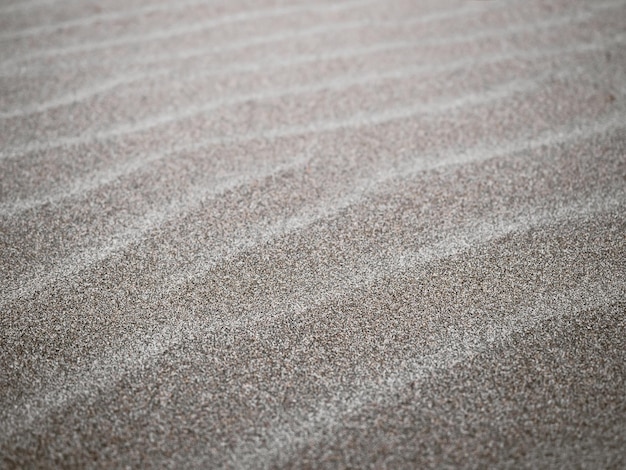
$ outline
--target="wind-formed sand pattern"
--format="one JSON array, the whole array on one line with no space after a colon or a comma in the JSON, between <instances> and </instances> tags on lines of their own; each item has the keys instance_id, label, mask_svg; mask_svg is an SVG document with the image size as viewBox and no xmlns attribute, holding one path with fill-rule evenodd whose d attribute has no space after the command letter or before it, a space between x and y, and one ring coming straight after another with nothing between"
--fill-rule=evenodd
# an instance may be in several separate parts
<instances>
[{"instance_id":1,"label":"wind-formed sand pattern","mask_svg":"<svg viewBox=\"0 0 626 470\"><path fill-rule=\"evenodd\" d=\"M131 0L3 0L0 7L0 468L120 467L227 468L578 468L624 468L626 459L626 1L314 0Z\"/></svg>"}]
</instances>

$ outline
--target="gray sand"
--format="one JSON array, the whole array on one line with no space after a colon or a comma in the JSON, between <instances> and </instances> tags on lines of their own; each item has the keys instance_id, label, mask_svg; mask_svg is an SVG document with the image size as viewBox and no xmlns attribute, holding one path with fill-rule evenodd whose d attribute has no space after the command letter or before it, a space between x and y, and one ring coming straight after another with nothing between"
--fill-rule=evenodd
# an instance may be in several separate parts
<instances>
[{"instance_id":1,"label":"gray sand","mask_svg":"<svg viewBox=\"0 0 626 470\"><path fill-rule=\"evenodd\" d=\"M373 468L625 468L626 458L626 1L509 1L495 2L383 0L105 1L4 0L0 12L0 467Z\"/></svg>"}]
</instances>

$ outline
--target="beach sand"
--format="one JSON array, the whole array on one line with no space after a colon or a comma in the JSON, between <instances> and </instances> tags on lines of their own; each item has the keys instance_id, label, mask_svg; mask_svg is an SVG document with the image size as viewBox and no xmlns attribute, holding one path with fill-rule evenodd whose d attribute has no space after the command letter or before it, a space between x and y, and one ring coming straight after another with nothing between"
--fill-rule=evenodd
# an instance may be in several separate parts
<instances>
[{"instance_id":1,"label":"beach sand","mask_svg":"<svg viewBox=\"0 0 626 470\"><path fill-rule=\"evenodd\" d=\"M89 2L4 0L0 6L0 468L170 467L183 468L622 468L626 466L626 1L294 0L180 1L146 0Z\"/></svg>"}]
</instances>

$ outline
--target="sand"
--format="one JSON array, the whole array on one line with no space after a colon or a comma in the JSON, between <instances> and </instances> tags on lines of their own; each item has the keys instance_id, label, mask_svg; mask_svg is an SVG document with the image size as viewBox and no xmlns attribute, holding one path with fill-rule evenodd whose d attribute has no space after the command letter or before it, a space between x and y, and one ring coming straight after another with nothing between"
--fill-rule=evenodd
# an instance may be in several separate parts
<instances>
[{"instance_id":1,"label":"sand","mask_svg":"<svg viewBox=\"0 0 626 470\"><path fill-rule=\"evenodd\" d=\"M626 462L626 1L510 1L499 2L375 0L105 1L3 1L0 10L0 468L170 467L184 468L624 468Z\"/></svg>"}]
</instances>

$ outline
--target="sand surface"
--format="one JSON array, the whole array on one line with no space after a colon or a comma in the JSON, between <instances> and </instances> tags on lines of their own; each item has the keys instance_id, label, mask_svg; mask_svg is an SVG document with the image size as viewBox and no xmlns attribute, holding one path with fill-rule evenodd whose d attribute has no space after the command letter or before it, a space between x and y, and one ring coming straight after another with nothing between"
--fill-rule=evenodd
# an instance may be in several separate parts
<instances>
[{"instance_id":1,"label":"sand surface","mask_svg":"<svg viewBox=\"0 0 626 470\"><path fill-rule=\"evenodd\" d=\"M0 468L626 468L626 1L544 0L339 0L103 0L1 0L0 5Z\"/></svg>"}]
</instances>

